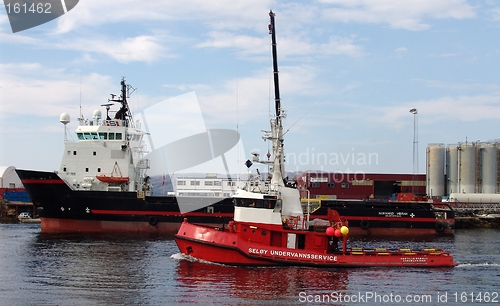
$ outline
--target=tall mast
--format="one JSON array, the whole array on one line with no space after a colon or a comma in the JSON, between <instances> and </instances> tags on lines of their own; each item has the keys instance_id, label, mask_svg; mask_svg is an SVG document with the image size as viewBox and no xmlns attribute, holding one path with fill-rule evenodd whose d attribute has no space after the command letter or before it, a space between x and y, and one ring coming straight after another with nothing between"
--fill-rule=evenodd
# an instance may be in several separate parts
<instances>
[{"instance_id":1,"label":"tall mast","mask_svg":"<svg viewBox=\"0 0 500 306\"><path fill-rule=\"evenodd\" d=\"M283 179L285 175L284 166L283 137L282 118L284 114L281 108L280 100L277 55L277 48L275 30L275 24L274 19L275 15L271 10L269 14L270 18L269 32L272 38L273 71L274 77L275 99L275 107L276 115L275 120L271 120L273 143L274 158L273 169L273 174L271 182L283 184Z\"/></svg>"},{"instance_id":2,"label":"tall mast","mask_svg":"<svg viewBox=\"0 0 500 306\"><path fill-rule=\"evenodd\" d=\"M118 102L122 103L120 108L115 115L115 119L125 120L126 126L129 126L129 123L133 125L133 119L128 105L127 98L135 89L125 83L125 78L122 78L121 85L121 94L120 99L114 99L114 95L112 95L112 99L108 99L109 102Z\"/></svg>"},{"instance_id":3,"label":"tall mast","mask_svg":"<svg viewBox=\"0 0 500 306\"><path fill-rule=\"evenodd\" d=\"M275 14L271 10L269 14L270 17L269 34L271 34L272 40L272 45L273 67L274 80L275 96L275 100L276 116L279 121L281 126L280 112L281 110L280 100L279 85L278 69L277 58L277 48L275 30L275 22L274 18Z\"/></svg>"}]
</instances>

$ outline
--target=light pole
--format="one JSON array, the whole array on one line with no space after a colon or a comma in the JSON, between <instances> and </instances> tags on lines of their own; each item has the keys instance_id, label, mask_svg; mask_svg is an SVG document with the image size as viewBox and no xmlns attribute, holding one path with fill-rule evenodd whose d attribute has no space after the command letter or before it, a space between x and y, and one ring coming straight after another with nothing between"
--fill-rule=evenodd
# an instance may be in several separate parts
<instances>
[{"instance_id":1,"label":"light pole","mask_svg":"<svg viewBox=\"0 0 500 306\"><path fill-rule=\"evenodd\" d=\"M412 187L412 191L413 197L415 194L415 185L416 173L417 175L419 169L418 164L418 112L416 108L413 108L408 111L414 116L414 125L413 146L413 174Z\"/></svg>"}]
</instances>

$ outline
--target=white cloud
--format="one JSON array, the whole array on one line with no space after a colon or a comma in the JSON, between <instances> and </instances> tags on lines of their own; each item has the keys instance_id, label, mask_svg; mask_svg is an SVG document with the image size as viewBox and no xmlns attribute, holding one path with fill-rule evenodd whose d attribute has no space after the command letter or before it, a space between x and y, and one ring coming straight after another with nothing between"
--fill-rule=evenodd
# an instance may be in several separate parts
<instances>
[{"instance_id":1,"label":"white cloud","mask_svg":"<svg viewBox=\"0 0 500 306\"><path fill-rule=\"evenodd\" d=\"M18 44L37 45L43 43L40 39L27 36L23 35L19 33L13 34L12 33L0 32L0 41L7 44Z\"/></svg>"},{"instance_id":2,"label":"white cloud","mask_svg":"<svg viewBox=\"0 0 500 306\"><path fill-rule=\"evenodd\" d=\"M309 58L314 57L321 57L327 55L345 55L353 57L358 57L364 55L363 49L361 46L354 44L354 38L330 37L327 42L321 43L312 43L298 35L289 34L279 37L278 46L280 58L282 60L288 57L296 57L296 56ZM259 38L243 35L238 35L226 32L214 32L209 33L210 39L197 45L198 48L205 48L209 47L216 48L234 48L240 50L240 55L244 57L253 56L267 56L269 52L269 38Z\"/></svg>"},{"instance_id":3,"label":"white cloud","mask_svg":"<svg viewBox=\"0 0 500 306\"><path fill-rule=\"evenodd\" d=\"M73 39L63 37L57 40L51 39L41 39L20 35L4 34L0 33L0 41L12 44L16 44L35 45L39 48L48 49L72 50L85 53L103 54L108 56L121 63L140 62L152 63L162 58L175 56L168 53L168 49L162 45L163 41L161 36L142 35L133 37L128 37L121 39L117 39L102 37L99 34L92 37ZM87 54L82 56L86 62L97 60L92 58Z\"/></svg>"},{"instance_id":4,"label":"white cloud","mask_svg":"<svg viewBox=\"0 0 500 306\"><path fill-rule=\"evenodd\" d=\"M261 54L266 51L268 51L267 44L268 46L268 41L267 37L263 38L254 37L246 35L238 35L228 32L223 32L213 31L207 34L210 38L206 41L196 45L197 48L233 48L241 50L243 55L250 55Z\"/></svg>"},{"instance_id":5,"label":"white cloud","mask_svg":"<svg viewBox=\"0 0 500 306\"><path fill-rule=\"evenodd\" d=\"M409 108L418 108L419 118L425 118L425 122L452 122L457 125L460 122L477 122L483 120L494 119L498 119L498 114L500 111L500 95L477 95L475 96L452 96L404 103L404 106L395 105L390 107L378 108L375 111L381 115L375 116L377 122L382 123L389 123L393 125L401 126L404 122L408 122Z\"/></svg>"},{"instance_id":6,"label":"white cloud","mask_svg":"<svg viewBox=\"0 0 500 306\"><path fill-rule=\"evenodd\" d=\"M143 20L169 21L194 20L198 23L208 23L211 27L220 29L248 27L250 25L259 27L259 23L254 21L261 19L261 12L267 10L272 6L270 0L256 2L223 0L214 2L201 0L181 1L162 0L150 1L128 0L129 1L113 0L104 1L96 0L80 1L74 9L58 19L57 33L64 33L75 30L84 26L97 26L108 23L129 22L135 22Z\"/></svg>"},{"instance_id":7,"label":"white cloud","mask_svg":"<svg viewBox=\"0 0 500 306\"><path fill-rule=\"evenodd\" d=\"M38 63L21 63L19 64L4 64L0 65L0 69L2 73L0 76L0 82L2 90L2 101L10 101L10 103L1 103L1 113L6 116L11 115L59 116L63 112L67 112L73 114L78 114L78 107L80 103L80 93L83 92L81 104L84 110L88 108L89 115L99 105L95 101L100 101L109 94L108 92L112 85L110 77L96 74L92 74L82 77L82 81L80 81L80 76L69 74L61 69L53 69L44 67Z\"/></svg>"},{"instance_id":8,"label":"white cloud","mask_svg":"<svg viewBox=\"0 0 500 306\"><path fill-rule=\"evenodd\" d=\"M258 120L267 119L270 110L274 114L274 106L270 108L269 104L274 105L274 83L272 69L263 69L252 76L244 77L228 81L218 88L213 88L208 91L201 91L197 92L202 109L207 121L211 124L218 126L225 123L231 124L236 122L237 116L240 123L244 124ZM314 81L317 75L317 69L309 66L280 66L279 80L280 86L282 107L286 110L294 104L289 104L296 96L315 92L310 88L315 85ZM234 119L234 122L228 122L228 118ZM295 118L300 114L293 114Z\"/></svg>"},{"instance_id":9,"label":"white cloud","mask_svg":"<svg viewBox=\"0 0 500 306\"><path fill-rule=\"evenodd\" d=\"M119 62L125 63L135 61L139 61L151 63L159 59L162 55L163 48L156 37L142 35L126 39L110 46L108 41L107 44L102 41L94 45L97 52L101 52L110 56Z\"/></svg>"},{"instance_id":10,"label":"white cloud","mask_svg":"<svg viewBox=\"0 0 500 306\"><path fill-rule=\"evenodd\" d=\"M496 7L498 8L494 8L490 10L491 18L495 21L500 21L500 8Z\"/></svg>"},{"instance_id":11,"label":"white cloud","mask_svg":"<svg viewBox=\"0 0 500 306\"><path fill-rule=\"evenodd\" d=\"M439 19L460 19L473 18L477 15L473 7L462 0L439 1L431 0L408 1L390 0L323 0L320 2L327 6L323 11L323 18L335 21L365 23L386 23L395 28L417 31L429 29L431 27L425 20L430 18Z\"/></svg>"},{"instance_id":12,"label":"white cloud","mask_svg":"<svg viewBox=\"0 0 500 306\"><path fill-rule=\"evenodd\" d=\"M496 84L492 84L473 82L463 82L465 83L450 82L438 80L412 79L412 81L423 84L425 86L430 88L434 88L448 90L455 93L462 93L466 92L470 95L474 95L474 93L482 93L489 92L491 96L496 96L500 91L500 85Z\"/></svg>"}]
</instances>

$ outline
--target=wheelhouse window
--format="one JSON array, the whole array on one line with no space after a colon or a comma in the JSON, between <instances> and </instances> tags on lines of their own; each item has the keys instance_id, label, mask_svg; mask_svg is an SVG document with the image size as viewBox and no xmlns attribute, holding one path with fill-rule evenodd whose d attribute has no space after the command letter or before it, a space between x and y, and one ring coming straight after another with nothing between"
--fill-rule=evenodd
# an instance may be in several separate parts
<instances>
[{"instance_id":1,"label":"wheelhouse window","mask_svg":"<svg viewBox=\"0 0 500 306\"><path fill-rule=\"evenodd\" d=\"M107 140L107 133L103 132L99 132L99 139L103 140Z\"/></svg>"},{"instance_id":2,"label":"wheelhouse window","mask_svg":"<svg viewBox=\"0 0 500 306\"><path fill-rule=\"evenodd\" d=\"M83 133L77 133L78 140L84 140L84 138Z\"/></svg>"},{"instance_id":3,"label":"wheelhouse window","mask_svg":"<svg viewBox=\"0 0 500 306\"><path fill-rule=\"evenodd\" d=\"M276 205L276 199L244 199L234 198L235 206L244 207L251 207L260 208L273 209Z\"/></svg>"},{"instance_id":4,"label":"wheelhouse window","mask_svg":"<svg viewBox=\"0 0 500 306\"><path fill-rule=\"evenodd\" d=\"M118 140L122 140L122 133L116 133L115 135L115 139Z\"/></svg>"},{"instance_id":5,"label":"wheelhouse window","mask_svg":"<svg viewBox=\"0 0 500 306\"><path fill-rule=\"evenodd\" d=\"M114 140L115 138L115 133L109 133L108 136L109 134L108 138L109 137L108 139L110 140Z\"/></svg>"}]
</instances>

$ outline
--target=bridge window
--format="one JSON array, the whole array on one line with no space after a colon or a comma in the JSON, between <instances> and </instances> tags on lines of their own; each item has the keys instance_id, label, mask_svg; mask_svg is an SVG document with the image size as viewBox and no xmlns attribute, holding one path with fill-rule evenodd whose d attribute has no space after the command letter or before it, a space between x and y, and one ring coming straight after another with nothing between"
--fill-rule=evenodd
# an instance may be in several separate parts
<instances>
[{"instance_id":1,"label":"bridge window","mask_svg":"<svg viewBox=\"0 0 500 306\"><path fill-rule=\"evenodd\" d=\"M235 206L244 207L251 207L260 208L273 209L276 205L276 200L272 199L273 200L265 199L235 199Z\"/></svg>"},{"instance_id":2,"label":"bridge window","mask_svg":"<svg viewBox=\"0 0 500 306\"><path fill-rule=\"evenodd\" d=\"M110 140L114 140L115 138L115 134L113 133L109 133L108 139Z\"/></svg>"},{"instance_id":3,"label":"bridge window","mask_svg":"<svg viewBox=\"0 0 500 306\"><path fill-rule=\"evenodd\" d=\"M107 133L103 132L99 132L99 139L104 140L108 139L107 138Z\"/></svg>"},{"instance_id":4,"label":"bridge window","mask_svg":"<svg viewBox=\"0 0 500 306\"><path fill-rule=\"evenodd\" d=\"M115 135L115 139L118 140L122 140L122 133L116 133Z\"/></svg>"},{"instance_id":5,"label":"bridge window","mask_svg":"<svg viewBox=\"0 0 500 306\"><path fill-rule=\"evenodd\" d=\"M84 140L84 138L83 133L77 133L78 140Z\"/></svg>"}]
</instances>

